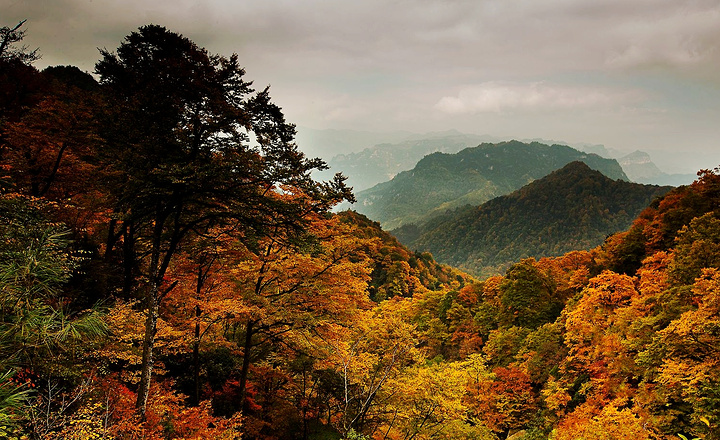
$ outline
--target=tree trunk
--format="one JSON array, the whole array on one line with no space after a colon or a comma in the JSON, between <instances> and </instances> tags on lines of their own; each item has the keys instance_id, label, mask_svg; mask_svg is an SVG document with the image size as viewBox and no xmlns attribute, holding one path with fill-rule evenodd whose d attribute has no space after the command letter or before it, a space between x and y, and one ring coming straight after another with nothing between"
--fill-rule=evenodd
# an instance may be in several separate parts
<instances>
[{"instance_id":1,"label":"tree trunk","mask_svg":"<svg viewBox=\"0 0 720 440\"><path fill-rule=\"evenodd\" d=\"M158 318L159 314L160 292L160 285L162 281L162 275L160 272L160 260L163 225L162 217L158 215L155 225L153 229L153 236L150 267L148 273L150 280L150 285L146 295L146 318L142 360L141 377L136 404L136 411L140 415L142 420L145 420L145 416L154 362L153 353ZM158 208L158 214L160 213L160 208Z\"/></svg>"},{"instance_id":2,"label":"tree trunk","mask_svg":"<svg viewBox=\"0 0 720 440\"><path fill-rule=\"evenodd\" d=\"M115 231L117 224L117 219L111 218L108 224L108 231L106 239L105 248L105 252L103 256L104 261L109 262L111 259L113 254L113 250L117 241L119 237Z\"/></svg>"},{"instance_id":3,"label":"tree trunk","mask_svg":"<svg viewBox=\"0 0 720 440\"><path fill-rule=\"evenodd\" d=\"M127 298L129 296L134 285L134 270L136 262L135 259L135 239L134 235L135 229L134 224L131 220L123 231L124 236L123 239L123 296Z\"/></svg>"},{"instance_id":4,"label":"tree trunk","mask_svg":"<svg viewBox=\"0 0 720 440\"><path fill-rule=\"evenodd\" d=\"M211 268L215 260L215 256L209 257L201 256L197 274L196 289L195 293L197 302L195 309L195 323L193 347L193 367L194 393L192 397L192 403L197 406L200 401L200 372L199 349L201 338L201 332L200 319L202 314L202 310L200 306L200 302L204 285L209 276Z\"/></svg>"},{"instance_id":5,"label":"tree trunk","mask_svg":"<svg viewBox=\"0 0 720 440\"><path fill-rule=\"evenodd\" d=\"M199 356L200 334L200 322L199 320L201 313L200 305L196 305L195 312L196 318L193 347L193 367L194 393L192 401L192 405L198 405L200 400L200 367Z\"/></svg>"},{"instance_id":6,"label":"tree trunk","mask_svg":"<svg viewBox=\"0 0 720 440\"><path fill-rule=\"evenodd\" d=\"M44 180L44 184L43 188L39 192L39 196L44 196L49 190L55 178L60 167L63 155L68 146L68 142L63 142L61 147L57 155L53 168L48 176Z\"/></svg>"},{"instance_id":7,"label":"tree trunk","mask_svg":"<svg viewBox=\"0 0 720 440\"><path fill-rule=\"evenodd\" d=\"M243 361L240 374L239 383L241 404L244 412L246 404L245 405L246 397L246 385L250 362L250 351L252 347L252 338L254 330L254 326L255 322L251 320L247 321L243 357Z\"/></svg>"},{"instance_id":8,"label":"tree trunk","mask_svg":"<svg viewBox=\"0 0 720 440\"><path fill-rule=\"evenodd\" d=\"M147 304L147 315L145 325L145 333L143 343L141 378L136 401L136 410L144 422L150 387L150 383L154 364L153 353L157 324L159 313L158 288L155 284L148 293Z\"/></svg>"}]
</instances>

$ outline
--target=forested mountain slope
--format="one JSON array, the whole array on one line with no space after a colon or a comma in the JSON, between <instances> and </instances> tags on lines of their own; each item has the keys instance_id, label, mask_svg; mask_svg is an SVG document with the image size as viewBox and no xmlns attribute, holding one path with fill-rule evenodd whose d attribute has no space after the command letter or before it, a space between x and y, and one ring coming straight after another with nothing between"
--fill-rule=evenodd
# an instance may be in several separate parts
<instances>
[{"instance_id":1,"label":"forested mountain slope","mask_svg":"<svg viewBox=\"0 0 720 440\"><path fill-rule=\"evenodd\" d=\"M720 168L700 172L700 178L690 186L674 189L642 212L629 230L609 237L603 245L589 251L573 251L559 257L521 260L510 267L506 273L443 295L431 293L415 298L405 309L429 358L446 360L411 372L429 390L427 394L404 392L415 397L412 403L430 402L442 410L424 412L426 418L444 423L443 433L447 438L516 439L526 440L625 439L720 438L720 412L717 406L720 372L717 360L720 337L717 332L720 319ZM464 390L455 396L448 391L448 379L466 377L458 389ZM446 382L432 382L433 372L441 373Z\"/></svg>"},{"instance_id":2,"label":"forested mountain slope","mask_svg":"<svg viewBox=\"0 0 720 440\"><path fill-rule=\"evenodd\" d=\"M372 221L362 215L352 211L345 211L337 214L343 223L353 225L355 236L365 238L373 238L379 241L371 254L373 263L370 282L368 286L370 298L378 302L395 296L410 297L422 290L438 290L454 284L462 285L473 280L472 276L446 265L440 264L434 260L433 256L427 252L420 253L411 251L388 232L384 231L377 222Z\"/></svg>"},{"instance_id":3,"label":"forested mountain slope","mask_svg":"<svg viewBox=\"0 0 720 440\"><path fill-rule=\"evenodd\" d=\"M502 273L511 263L527 257L558 256L573 250L591 249L601 244L608 235L627 229L637 215L656 198L666 193L672 188L637 184L609 178L580 162L572 162L564 167L508 195L495 198L478 207L465 207L450 211L416 228L406 226L393 232L411 248L430 252L440 261L481 276Z\"/></svg>"},{"instance_id":4,"label":"forested mountain slope","mask_svg":"<svg viewBox=\"0 0 720 440\"><path fill-rule=\"evenodd\" d=\"M74 67L40 72L31 65L32 54L17 46L21 24L0 31L13 37L0 58L0 408L0 438L44 440L77 439L412 440L536 440L720 438L720 169L702 170L694 184L674 189L645 209L626 231L611 236L596 248L555 257L517 260L504 274L479 280L435 262L429 253L412 253L368 218L351 212L332 214L329 209L350 195L340 176L324 183L309 176L324 164L296 151L292 129L265 90L252 91L235 57L212 56L185 37L152 24L129 35L114 54L103 50L98 83ZM589 178L593 190L615 187ZM254 131L261 145L250 144L246 130Z\"/></svg>"},{"instance_id":5,"label":"forested mountain slope","mask_svg":"<svg viewBox=\"0 0 720 440\"><path fill-rule=\"evenodd\" d=\"M433 153L420 160L412 170L400 173L391 180L356 194L357 201L353 206L359 212L380 223L387 231L409 223L421 223L448 209L466 205L479 205L495 197L509 193L574 161L582 161L613 179L628 180L616 161L578 151L567 146L557 145L550 146L534 142L527 144L517 141L494 143L465 149L455 154Z\"/></svg>"}]
</instances>

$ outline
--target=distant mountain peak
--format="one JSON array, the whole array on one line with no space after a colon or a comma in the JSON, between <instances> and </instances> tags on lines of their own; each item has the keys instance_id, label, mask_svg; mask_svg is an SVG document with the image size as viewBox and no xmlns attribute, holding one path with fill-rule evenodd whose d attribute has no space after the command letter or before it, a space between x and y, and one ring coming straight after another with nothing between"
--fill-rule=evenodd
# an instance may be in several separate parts
<instances>
[{"instance_id":1,"label":"distant mountain peak","mask_svg":"<svg viewBox=\"0 0 720 440\"><path fill-rule=\"evenodd\" d=\"M618 159L618 161L623 167L627 164L648 164L652 162L649 154L639 150L637 150L629 154Z\"/></svg>"},{"instance_id":2,"label":"distant mountain peak","mask_svg":"<svg viewBox=\"0 0 720 440\"><path fill-rule=\"evenodd\" d=\"M570 162L561 168L550 173L548 177L552 176L565 175L576 175L581 173L588 174L594 174L598 176L598 178L603 178L608 179L608 177L598 171L591 168L585 163L579 160Z\"/></svg>"}]
</instances>

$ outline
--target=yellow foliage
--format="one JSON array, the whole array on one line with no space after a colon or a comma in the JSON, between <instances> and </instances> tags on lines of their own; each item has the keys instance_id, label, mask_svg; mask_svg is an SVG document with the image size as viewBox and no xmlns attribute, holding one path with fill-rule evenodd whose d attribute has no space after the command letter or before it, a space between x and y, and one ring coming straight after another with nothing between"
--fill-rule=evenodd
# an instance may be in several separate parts
<instances>
[{"instance_id":1,"label":"yellow foliage","mask_svg":"<svg viewBox=\"0 0 720 440\"><path fill-rule=\"evenodd\" d=\"M660 438L649 428L649 424L630 408L622 408L622 402L616 401L603 407L598 414L591 403L582 405L566 418L561 423L553 432L550 437L551 440L618 440L622 439L643 440L652 440Z\"/></svg>"},{"instance_id":2,"label":"yellow foliage","mask_svg":"<svg viewBox=\"0 0 720 440\"><path fill-rule=\"evenodd\" d=\"M704 384L716 381L720 374L720 359L717 355L720 339L716 330L720 325L720 271L713 269L706 269L701 277L695 281L693 292L699 304L697 310L691 310L684 313L677 319L673 321L663 330L658 333L667 353L659 369L658 382L670 388L674 388L684 397L693 400Z\"/></svg>"},{"instance_id":3,"label":"yellow foliage","mask_svg":"<svg viewBox=\"0 0 720 440\"><path fill-rule=\"evenodd\" d=\"M400 432L418 439L437 438L437 435L453 422L463 421L466 410L463 401L466 385L468 378L461 363L442 363L429 366L407 368L401 375L390 382L387 386L394 390L388 408L394 415L390 423L379 430L385 432Z\"/></svg>"},{"instance_id":4,"label":"yellow foliage","mask_svg":"<svg viewBox=\"0 0 720 440\"><path fill-rule=\"evenodd\" d=\"M544 399L545 404L549 410L558 415L564 414L564 409L567 404L572 399L568 392L568 388L557 382L554 378L550 377L541 392Z\"/></svg>"},{"instance_id":5,"label":"yellow foliage","mask_svg":"<svg viewBox=\"0 0 720 440\"><path fill-rule=\"evenodd\" d=\"M101 403L90 400L71 416L71 418L64 424L63 429L58 432L53 433L45 440L85 440L106 439L110 438L107 431L107 426L105 426L106 418L108 415L107 408Z\"/></svg>"},{"instance_id":6,"label":"yellow foliage","mask_svg":"<svg viewBox=\"0 0 720 440\"><path fill-rule=\"evenodd\" d=\"M667 268L672 258L668 252L661 251L650 256L645 259L641 268L637 270L638 282L638 289L643 296L657 295L661 293L669 287L667 272Z\"/></svg>"},{"instance_id":7,"label":"yellow foliage","mask_svg":"<svg viewBox=\"0 0 720 440\"><path fill-rule=\"evenodd\" d=\"M105 345L93 355L107 364L122 363L127 367L123 369L125 380L134 383L139 382L138 370L142 360L142 347L145 328L145 312L136 309L138 302L131 302L117 301L107 313L106 321L112 333L112 337L107 339ZM183 333L171 326L162 319L158 319L155 347L157 352L167 354L188 351L187 344ZM163 374L163 366L161 362L155 362L155 374Z\"/></svg>"}]
</instances>

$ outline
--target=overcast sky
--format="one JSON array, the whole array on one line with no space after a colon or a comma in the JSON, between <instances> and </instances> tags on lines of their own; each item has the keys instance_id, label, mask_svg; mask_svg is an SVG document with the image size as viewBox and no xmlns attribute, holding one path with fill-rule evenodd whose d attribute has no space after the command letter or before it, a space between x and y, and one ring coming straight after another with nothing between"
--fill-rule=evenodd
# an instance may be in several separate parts
<instances>
[{"instance_id":1,"label":"overcast sky","mask_svg":"<svg viewBox=\"0 0 720 440\"><path fill-rule=\"evenodd\" d=\"M420 132L454 130L510 138L539 138L604 145L611 149L649 151L657 163L668 172L686 172L720 165L720 0L207 0L0 0L1 25L13 25L26 18L26 44L39 48L43 56L36 66L71 64L91 73L99 57L97 48L117 49L124 36L145 24L160 24L189 38L214 53L239 55L248 77L258 88L270 84L272 97L284 110L288 121L314 129L337 128L378 131L401 130Z\"/></svg>"}]
</instances>

